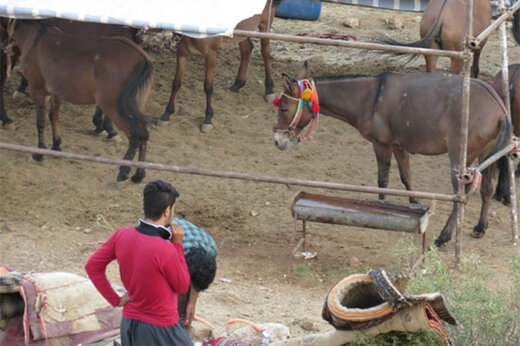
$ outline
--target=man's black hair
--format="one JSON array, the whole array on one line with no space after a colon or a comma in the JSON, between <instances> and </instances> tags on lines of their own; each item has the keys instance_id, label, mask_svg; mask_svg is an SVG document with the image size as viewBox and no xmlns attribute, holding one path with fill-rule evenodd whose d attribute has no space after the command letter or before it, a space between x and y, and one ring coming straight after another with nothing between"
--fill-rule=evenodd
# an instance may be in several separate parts
<instances>
[{"instance_id":1,"label":"man's black hair","mask_svg":"<svg viewBox=\"0 0 520 346\"><path fill-rule=\"evenodd\" d=\"M143 205L145 218L153 220L159 219L166 208L172 206L179 195L178 191L169 183L159 180L148 182L143 191Z\"/></svg>"},{"instance_id":2,"label":"man's black hair","mask_svg":"<svg viewBox=\"0 0 520 346\"><path fill-rule=\"evenodd\" d=\"M185 257L190 276L191 283L196 290L200 292L208 288L214 280L216 273L216 263L215 259L211 256L204 250L200 248L192 248Z\"/></svg>"}]
</instances>

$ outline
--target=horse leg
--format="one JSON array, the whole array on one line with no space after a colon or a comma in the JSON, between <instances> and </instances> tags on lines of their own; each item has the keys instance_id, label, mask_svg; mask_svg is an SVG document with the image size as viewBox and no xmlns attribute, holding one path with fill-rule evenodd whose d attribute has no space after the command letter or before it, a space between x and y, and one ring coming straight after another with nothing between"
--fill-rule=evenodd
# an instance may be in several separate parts
<instances>
[{"instance_id":1,"label":"horse leg","mask_svg":"<svg viewBox=\"0 0 520 346\"><path fill-rule=\"evenodd\" d=\"M510 187L509 181L508 160L507 155L498 160L497 165L499 170L498 181L495 192L492 198L502 203L507 206L511 204Z\"/></svg>"},{"instance_id":2,"label":"horse leg","mask_svg":"<svg viewBox=\"0 0 520 346\"><path fill-rule=\"evenodd\" d=\"M246 83L246 76L248 67L250 60L251 55L253 48L253 44L251 38L247 38L239 42L240 54L240 64L238 72L236 79L234 83L229 90L233 92L238 92Z\"/></svg>"},{"instance_id":3,"label":"horse leg","mask_svg":"<svg viewBox=\"0 0 520 346\"><path fill-rule=\"evenodd\" d=\"M272 72L270 62L271 58L271 54L270 43L269 39L261 39L261 52L264 63L265 75L265 96L266 100L271 101L274 99L274 83L272 77Z\"/></svg>"},{"instance_id":4,"label":"horse leg","mask_svg":"<svg viewBox=\"0 0 520 346\"><path fill-rule=\"evenodd\" d=\"M4 126L13 122L7 115L4 104L3 90L7 77L7 58L5 54L1 49L0 52L0 120Z\"/></svg>"},{"instance_id":5,"label":"horse leg","mask_svg":"<svg viewBox=\"0 0 520 346\"><path fill-rule=\"evenodd\" d=\"M49 120L51 124L52 130L53 139L52 150L61 151L61 139L58 132L58 123L59 113L62 101L57 95L53 94L51 97L49 115Z\"/></svg>"},{"instance_id":6,"label":"horse leg","mask_svg":"<svg viewBox=\"0 0 520 346\"><path fill-rule=\"evenodd\" d=\"M493 168L489 167L482 172L481 193L481 202L482 200L480 216L478 224L474 227L471 236L475 238L480 238L484 236L485 232L488 227L488 213L490 204L491 196L493 192L492 174ZM507 165L506 167L506 173L507 171Z\"/></svg>"},{"instance_id":7,"label":"horse leg","mask_svg":"<svg viewBox=\"0 0 520 346\"><path fill-rule=\"evenodd\" d=\"M138 148L139 152L138 157L138 161L142 162L146 161L147 139L142 139L139 144ZM132 182L137 183L139 183L144 179L145 175L145 169L140 167L139 167L131 178Z\"/></svg>"},{"instance_id":8,"label":"horse leg","mask_svg":"<svg viewBox=\"0 0 520 346\"><path fill-rule=\"evenodd\" d=\"M392 151L392 147L383 146L375 143L373 143L373 146L376 157L377 162L378 174L378 187L382 188L386 188L388 185L390 167L391 163ZM379 199L384 200L386 195L383 194L379 194Z\"/></svg>"},{"instance_id":9,"label":"horse leg","mask_svg":"<svg viewBox=\"0 0 520 346\"><path fill-rule=\"evenodd\" d=\"M38 137L38 148L46 149L45 140L45 115L44 117L45 109L45 103L46 93L44 88L36 89L31 87L31 96L35 105L36 117L36 122ZM39 154L32 154L32 158L36 161L41 162L43 159L43 155Z\"/></svg>"},{"instance_id":10,"label":"horse leg","mask_svg":"<svg viewBox=\"0 0 520 346\"><path fill-rule=\"evenodd\" d=\"M471 77L473 78L477 78L479 73L479 60L481 52L481 49L474 51L474 55L473 62L471 69Z\"/></svg>"},{"instance_id":11,"label":"horse leg","mask_svg":"<svg viewBox=\"0 0 520 346\"><path fill-rule=\"evenodd\" d=\"M438 58L437 56L427 55L425 56L426 66L426 72L430 73L436 71L436 67Z\"/></svg>"},{"instance_id":12,"label":"horse leg","mask_svg":"<svg viewBox=\"0 0 520 346\"><path fill-rule=\"evenodd\" d=\"M95 126L94 134L99 134L104 130L103 126L104 120L104 118L102 110L98 107L96 106L95 114L93 116L92 121Z\"/></svg>"},{"instance_id":13,"label":"horse leg","mask_svg":"<svg viewBox=\"0 0 520 346\"><path fill-rule=\"evenodd\" d=\"M117 132L115 131L114 130L112 122L109 118L104 116L102 110L97 106L96 105L96 110L92 120L97 129L94 130L95 134L100 134L103 130L107 132L107 139L110 139L116 136L117 136Z\"/></svg>"},{"instance_id":14,"label":"horse leg","mask_svg":"<svg viewBox=\"0 0 520 346\"><path fill-rule=\"evenodd\" d=\"M159 119L163 121L168 121L173 113L175 112L175 101L176 95L180 88L182 83L182 78L186 63L186 57L188 56L182 53L180 47L178 47L177 54L177 60L176 71L174 79L172 83L171 93L169 101L163 114Z\"/></svg>"},{"instance_id":15,"label":"horse leg","mask_svg":"<svg viewBox=\"0 0 520 346\"><path fill-rule=\"evenodd\" d=\"M401 181L407 190L411 191L412 187L410 171L409 162L409 155L406 151L401 148L394 147L393 152L396 159L399 170L400 176ZM409 197L409 202L412 203L417 204L419 203L417 199L413 197Z\"/></svg>"},{"instance_id":16,"label":"horse leg","mask_svg":"<svg viewBox=\"0 0 520 346\"><path fill-rule=\"evenodd\" d=\"M462 72L463 64L463 60L458 58L451 58L450 72L454 74L460 74L461 70Z\"/></svg>"},{"instance_id":17,"label":"horse leg","mask_svg":"<svg viewBox=\"0 0 520 346\"><path fill-rule=\"evenodd\" d=\"M139 140L135 135L131 135L128 142L128 148L123 158L125 160L130 160L130 161L134 159L136 152L136 150L139 144ZM117 181L119 182L124 181L128 179L128 175L132 167L128 166L120 166L118 175L117 176Z\"/></svg>"},{"instance_id":18,"label":"horse leg","mask_svg":"<svg viewBox=\"0 0 520 346\"><path fill-rule=\"evenodd\" d=\"M20 82L18 88L17 86L16 92L27 94L26 90L28 86L28 82L26 78L22 75L21 79L20 77Z\"/></svg>"},{"instance_id":19,"label":"horse leg","mask_svg":"<svg viewBox=\"0 0 520 346\"><path fill-rule=\"evenodd\" d=\"M206 77L205 78L204 89L206 96L206 105L205 118L203 123L201 127L201 132L206 132L210 131L213 127L212 120L214 113L212 106L212 102L213 86L215 74L216 62L216 50L210 50L205 58L206 66L205 73Z\"/></svg>"}]
</instances>

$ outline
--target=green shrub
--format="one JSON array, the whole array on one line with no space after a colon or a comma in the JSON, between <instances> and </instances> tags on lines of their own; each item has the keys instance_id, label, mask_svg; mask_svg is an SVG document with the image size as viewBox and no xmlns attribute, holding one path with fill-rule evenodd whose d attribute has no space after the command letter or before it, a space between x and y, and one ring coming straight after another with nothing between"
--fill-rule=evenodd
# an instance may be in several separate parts
<instances>
[{"instance_id":1,"label":"green shrub","mask_svg":"<svg viewBox=\"0 0 520 346\"><path fill-rule=\"evenodd\" d=\"M494 278L493 270L484 266L478 254L468 254L461 259L461 271L453 269L443 258L443 254L436 249L432 249L426 253L423 266L412 274L406 293L411 294L421 294L437 292L441 292L445 297L450 311L458 322L458 327L444 324L450 337L456 345L520 345L520 257L514 259L511 263L510 271L511 275L511 284L507 287L491 289L489 284ZM403 267L409 270L418 257L416 247L402 236L396 247L394 254ZM410 344L421 345L421 336L413 336ZM388 345L394 345L391 341Z\"/></svg>"}]
</instances>

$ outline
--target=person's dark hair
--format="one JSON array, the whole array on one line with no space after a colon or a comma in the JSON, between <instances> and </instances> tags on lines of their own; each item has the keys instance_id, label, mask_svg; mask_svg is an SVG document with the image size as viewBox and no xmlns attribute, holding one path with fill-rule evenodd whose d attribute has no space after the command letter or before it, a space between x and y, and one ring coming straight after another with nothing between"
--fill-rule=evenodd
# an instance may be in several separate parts
<instances>
[{"instance_id":1,"label":"person's dark hair","mask_svg":"<svg viewBox=\"0 0 520 346\"><path fill-rule=\"evenodd\" d=\"M148 182L143 191L143 205L145 218L153 220L159 219L166 208L172 206L179 195L178 191L169 183L159 180Z\"/></svg>"},{"instance_id":2,"label":"person's dark hair","mask_svg":"<svg viewBox=\"0 0 520 346\"><path fill-rule=\"evenodd\" d=\"M191 283L196 290L200 292L207 289L214 280L216 273L216 263L215 259L211 256L204 250L200 248L192 248L189 253L185 256L188 269L190 275Z\"/></svg>"}]
</instances>

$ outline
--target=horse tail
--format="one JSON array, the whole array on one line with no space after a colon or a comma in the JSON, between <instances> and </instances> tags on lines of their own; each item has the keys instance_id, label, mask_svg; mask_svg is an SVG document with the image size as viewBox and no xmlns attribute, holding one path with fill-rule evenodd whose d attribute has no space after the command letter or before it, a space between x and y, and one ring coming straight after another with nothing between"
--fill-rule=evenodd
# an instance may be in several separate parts
<instances>
[{"instance_id":1,"label":"horse tail","mask_svg":"<svg viewBox=\"0 0 520 346\"><path fill-rule=\"evenodd\" d=\"M509 204L511 198L509 189L510 185L510 177L508 169L508 156L504 155L489 167L487 168L494 172L498 169L498 181L493 198L503 202L505 205ZM488 157L494 154L505 147L511 142L512 134L512 124L509 117L505 116L500 119L500 128L498 136L497 143Z\"/></svg>"},{"instance_id":2,"label":"horse tail","mask_svg":"<svg viewBox=\"0 0 520 346\"><path fill-rule=\"evenodd\" d=\"M440 42L440 35L442 28L441 15L448 0L444 0L439 11L439 12L435 18L434 22L427 32L424 37L417 41L410 43L403 43L395 40L389 37L385 37L377 39L376 43L381 43L393 46L401 46L415 48L429 48L434 41L439 39L440 44L442 50L442 42ZM421 56L420 54L405 53L395 52L383 52L382 54L388 55L388 54L396 56L407 56L410 58L406 63L410 62Z\"/></svg>"},{"instance_id":3,"label":"horse tail","mask_svg":"<svg viewBox=\"0 0 520 346\"><path fill-rule=\"evenodd\" d=\"M147 122L143 114L144 104L147 99L150 92L153 78L153 66L150 60L144 55L144 60L138 63L130 79L124 87L118 98L117 106L118 112L122 118L130 123L131 133L132 134L144 139L148 139L148 132L146 129L146 124Z\"/></svg>"},{"instance_id":4,"label":"horse tail","mask_svg":"<svg viewBox=\"0 0 520 346\"><path fill-rule=\"evenodd\" d=\"M512 25L513 35L515 40L519 45L520 43L520 10L517 10L513 15L513 27Z\"/></svg>"}]
</instances>

